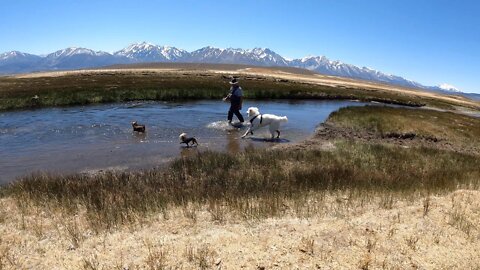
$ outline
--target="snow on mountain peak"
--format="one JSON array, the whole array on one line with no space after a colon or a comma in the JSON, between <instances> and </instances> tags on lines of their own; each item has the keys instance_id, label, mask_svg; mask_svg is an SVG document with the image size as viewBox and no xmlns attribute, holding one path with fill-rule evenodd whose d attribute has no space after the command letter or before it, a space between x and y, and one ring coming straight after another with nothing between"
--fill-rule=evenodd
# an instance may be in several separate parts
<instances>
[{"instance_id":1,"label":"snow on mountain peak","mask_svg":"<svg viewBox=\"0 0 480 270\"><path fill-rule=\"evenodd\" d=\"M319 63L326 62L330 63L331 61L327 58L324 56L317 56L309 55L300 59L300 62L304 63L307 62L314 62Z\"/></svg>"},{"instance_id":2,"label":"snow on mountain peak","mask_svg":"<svg viewBox=\"0 0 480 270\"><path fill-rule=\"evenodd\" d=\"M9 51L11 52L7 52L0 54L0 59L3 60L19 56L26 56L27 54L17 51Z\"/></svg>"},{"instance_id":3,"label":"snow on mountain peak","mask_svg":"<svg viewBox=\"0 0 480 270\"><path fill-rule=\"evenodd\" d=\"M159 47L161 48L161 53L165 58L169 60L173 60L184 56L188 53L184 50L175 48L175 47L168 46Z\"/></svg>"},{"instance_id":4,"label":"snow on mountain peak","mask_svg":"<svg viewBox=\"0 0 480 270\"><path fill-rule=\"evenodd\" d=\"M146 42L140 43L134 43L123 49L114 53L115 55L119 55L127 57L131 59L140 60L144 60L149 59L152 61L160 61L175 60L182 57L188 53L184 50L178 49L174 47L168 46L161 46Z\"/></svg>"},{"instance_id":5,"label":"snow on mountain peak","mask_svg":"<svg viewBox=\"0 0 480 270\"><path fill-rule=\"evenodd\" d=\"M150 43L144 42L140 43L135 43L131 44L127 47L117 52L116 54L122 54L120 55L130 56L140 51L144 51L149 50L156 48L156 46Z\"/></svg>"},{"instance_id":6,"label":"snow on mountain peak","mask_svg":"<svg viewBox=\"0 0 480 270\"><path fill-rule=\"evenodd\" d=\"M452 85L445 83L443 83L438 86L438 87L443 90L455 92L460 92L460 90L456 87Z\"/></svg>"},{"instance_id":7,"label":"snow on mountain peak","mask_svg":"<svg viewBox=\"0 0 480 270\"><path fill-rule=\"evenodd\" d=\"M257 56L258 58L262 59L272 55L273 54L269 49L263 48L253 48L255 49L247 50L245 51L248 53L250 53Z\"/></svg>"},{"instance_id":8,"label":"snow on mountain peak","mask_svg":"<svg viewBox=\"0 0 480 270\"><path fill-rule=\"evenodd\" d=\"M47 56L47 57L52 58L56 58L67 57L80 54L83 54L95 56L100 56L107 55L108 53L101 51L94 51L90 49L78 47L70 47L65 49L57 51L48 55Z\"/></svg>"}]
</instances>

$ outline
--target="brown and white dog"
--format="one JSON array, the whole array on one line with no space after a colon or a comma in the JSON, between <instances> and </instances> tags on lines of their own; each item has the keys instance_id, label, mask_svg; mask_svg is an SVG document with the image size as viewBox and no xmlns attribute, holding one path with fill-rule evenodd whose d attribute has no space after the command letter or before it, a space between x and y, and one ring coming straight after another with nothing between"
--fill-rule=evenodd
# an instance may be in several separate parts
<instances>
[{"instance_id":1,"label":"brown and white dog","mask_svg":"<svg viewBox=\"0 0 480 270\"><path fill-rule=\"evenodd\" d=\"M135 122L132 122L133 131L136 132L145 133L146 129L145 130L145 125L141 125L136 122L138 121L133 121Z\"/></svg>"},{"instance_id":2,"label":"brown and white dog","mask_svg":"<svg viewBox=\"0 0 480 270\"><path fill-rule=\"evenodd\" d=\"M179 135L180 143L180 144L185 143L187 147L194 146L192 145L197 145L198 147L198 143L196 139L197 138L191 137L187 137L187 133L183 133ZM190 144L191 142L191 146Z\"/></svg>"},{"instance_id":3,"label":"brown and white dog","mask_svg":"<svg viewBox=\"0 0 480 270\"><path fill-rule=\"evenodd\" d=\"M269 126L269 130L271 134L272 140L275 136L275 131L277 134L276 138L279 138L280 134L280 123L289 121L287 120L289 119L285 116L282 117L271 114L260 114L259 109L255 107L250 107L247 111L249 119L250 125L249 129L246 132L242 137L242 138L246 137L249 133L253 135L253 131L257 129L265 126Z\"/></svg>"}]
</instances>

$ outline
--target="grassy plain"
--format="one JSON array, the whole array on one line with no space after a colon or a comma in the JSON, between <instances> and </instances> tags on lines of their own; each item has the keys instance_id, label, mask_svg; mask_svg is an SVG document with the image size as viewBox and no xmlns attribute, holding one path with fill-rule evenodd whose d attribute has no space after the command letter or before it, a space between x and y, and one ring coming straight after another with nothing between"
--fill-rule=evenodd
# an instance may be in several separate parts
<instances>
[{"instance_id":1,"label":"grassy plain","mask_svg":"<svg viewBox=\"0 0 480 270\"><path fill-rule=\"evenodd\" d=\"M461 97L427 93L416 90L336 77L325 76L298 69L266 68L257 68L235 65L194 65L153 64L145 65L121 66L103 69L39 73L4 77L0 77L0 110L6 110L57 106L80 105L96 103L119 102L135 100L174 100L219 99L229 91L229 75L238 76L245 91L245 97L253 99L349 99L387 103L411 106L427 106L453 110L460 106L469 109L479 109L480 104Z\"/></svg>"}]
</instances>

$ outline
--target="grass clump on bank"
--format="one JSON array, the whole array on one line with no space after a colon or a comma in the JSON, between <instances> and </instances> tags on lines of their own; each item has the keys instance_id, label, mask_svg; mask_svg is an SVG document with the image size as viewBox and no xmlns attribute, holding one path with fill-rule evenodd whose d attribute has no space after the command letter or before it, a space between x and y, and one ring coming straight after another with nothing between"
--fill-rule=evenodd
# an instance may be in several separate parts
<instances>
[{"instance_id":1,"label":"grass clump on bank","mask_svg":"<svg viewBox=\"0 0 480 270\"><path fill-rule=\"evenodd\" d=\"M363 107L350 107L342 108L338 111L331 114L327 122L341 128L346 128L360 132L373 132L378 134L382 137L395 135L399 137L409 135L424 138L434 139L438 141L442 140L463 147L480 147L480 118L455 113L430 110L372 106L365 106Z\"/></svg>"},{"instance_id":2,"label":"grass clump on bank","mask_svg":"<svg viewBox=\"0 0 480 270\"><path fill-rule=\"evenodd\" d=\"M88 220L94 230L107 229L120 225L134 223L140 218L156 213L166 212L173 207L193 205L208 205L213 218L219 208L245 218L278 216L282 214L286 201L293 201L301 208L307 204L307 197L312 194L321 197L338 191L349 194L350 200L367 201L374 195L386 197L398 196L402 198L450 191L460 188L480 188L480 159L475 156L425 148L405 149L391 146L338 142L335 149L331 151L308 150L304 151L292 150L281 151L269 150L251 150L237 155L209 152L205 152L189 158L178 159L165 169L157 169L140 172L110 172L93 176L79 175L62 176L46 175L33 175L3 188L3 196L12 197L22 209L37 207L48 209L57 209L70 215L85 211ZM186 214L195 216L194 210Z\"/></svg>"}]
</instances>

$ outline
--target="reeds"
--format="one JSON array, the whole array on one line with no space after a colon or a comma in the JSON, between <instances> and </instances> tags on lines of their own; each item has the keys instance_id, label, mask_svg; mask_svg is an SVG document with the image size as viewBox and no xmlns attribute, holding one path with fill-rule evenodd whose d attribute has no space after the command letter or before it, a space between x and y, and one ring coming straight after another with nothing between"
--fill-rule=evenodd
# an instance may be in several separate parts
<instances>
[{"instance_id":1,"label":"reeds","mask_svg":"<svg viewBox=\"0 0 480 270\"><path fill-rule=\"evenodd\" d=\"M108 172L92 176L82 175L58 175L38 174L30 176L4 187L3 196L13 196L22 207L34 206L54 208L73 215L84 209L91 228L108 229L119 225L134 223L152 213L164 213L173 206L185 207L187 214L195 219L195 206L207 205L214 221L223 222L226 214L230 212L247 219L280 216L286 212L286 201L293 203L297 213L316 211L315 205L306 201L315 196L319 204L324 196L337 192L348 194L348 200L366 201L374 195L385 198L379 203L391 208L393 203L392 196L405 198L451 191L463 187L480 188L480 160L475 156L425 148L405 149L397 147L346 142L338 142L334 151L325 152L313 149L300 151L250 150L236 155L211 152L203 152L193 157L176 159L167 169L156 169L137 172Z\"/></svg>"},{"instance_id":2,"label":"reeds","mask_svg":"<svg viewBox=\"0 0 480 270\"><path fill-rule=\"evenodd\" d=\"M433 110L406 108L398 108L383 106L365 106L361 107L350 107L342 108L329 116L327 123L356 133L360 135L366 133L375 134L378 138L402 140L407 141L414 139L429 142L439 147L441 144L445 148L453 148L461 152L480 153L480 118L456 113Z\"/></svg>"}]
</instances>

